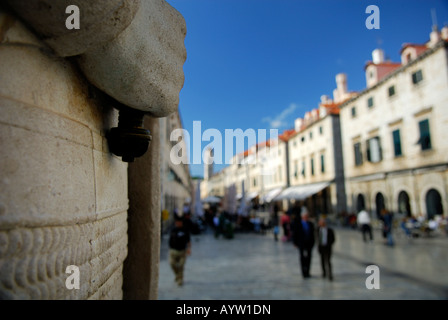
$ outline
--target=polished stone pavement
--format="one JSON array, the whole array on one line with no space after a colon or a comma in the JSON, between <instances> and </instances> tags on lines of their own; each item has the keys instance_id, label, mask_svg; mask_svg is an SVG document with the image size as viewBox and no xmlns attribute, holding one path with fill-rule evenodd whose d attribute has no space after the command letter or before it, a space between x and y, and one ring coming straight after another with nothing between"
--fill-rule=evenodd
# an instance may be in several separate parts
<instances>
[{"instance_id":1,"label":"polished stone pavement","mask_svg":"<svg viewBox=\"0 0 448 320\"><path fill-rule=\"evenodd\" d=\"M234 239L215 238L210 230L201 235L193 236L192 254L187 260L185 268L185 281L182 287L177 287L168 260L168 235L163 235L162 239L159 281L159 300L351 300L448 300L448 236L443 234L409 240L397 231L395 235L396 245L392 247L385 246L379 230L374 230L374 242L364 243L360 232L349 228L335 227L337 238L332 259L333 265L334 281L321 278L320 258L316 246L313 252L310 280L302 278L298 260L298 251L290 242L274 241L273 234L236 233ZM380 289L366 289L366 280L370 275L365 272L368 265L378 265L380 273Z\"/></svg>"}]
</instances>

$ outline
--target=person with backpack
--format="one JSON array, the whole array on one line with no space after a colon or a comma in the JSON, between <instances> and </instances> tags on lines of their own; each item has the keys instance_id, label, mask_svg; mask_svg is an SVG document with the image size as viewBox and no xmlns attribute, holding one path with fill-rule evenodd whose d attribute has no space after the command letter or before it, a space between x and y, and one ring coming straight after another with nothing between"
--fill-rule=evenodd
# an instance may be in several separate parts
<instances>
[{"instance_id":1,"label":"person with backpack","mask_svg":"<svg viewBox=\"0 0 448 320\"><path fill-rule=\"evenodd\" d=\"M174 273L175 277L175 281L179 286L183 286L184 276L184 269L187 257L187 256L191 254L191 246L190 231L184 226L183 217L175 216L174 228L171 230L169 240L169 257L170 265Z\"/></svg>"}]
</instances>

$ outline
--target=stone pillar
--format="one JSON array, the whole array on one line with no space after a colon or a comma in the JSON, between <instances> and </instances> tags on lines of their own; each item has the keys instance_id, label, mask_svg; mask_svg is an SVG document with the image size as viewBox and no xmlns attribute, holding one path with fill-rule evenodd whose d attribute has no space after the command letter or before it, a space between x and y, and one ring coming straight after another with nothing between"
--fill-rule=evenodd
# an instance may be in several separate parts
<instances>
[{"instance_id":1,"label":"stone pillar","mask_svg":"<svg viewBox=\"0 0 448 320\"><path fill-rule=\"evenodd\" d=\"M123 299L154 300L158 298L158 278L160 250L161 211L160 204L160 139L153 138L146 154L129 165L128 174L128 189L130 205L128 213L128 232L129 236L128 255L124 265ZM159 120L155 118L145 117L144 126L150 130L153 137L160 137Z\"/></svg>"}]
</instances>

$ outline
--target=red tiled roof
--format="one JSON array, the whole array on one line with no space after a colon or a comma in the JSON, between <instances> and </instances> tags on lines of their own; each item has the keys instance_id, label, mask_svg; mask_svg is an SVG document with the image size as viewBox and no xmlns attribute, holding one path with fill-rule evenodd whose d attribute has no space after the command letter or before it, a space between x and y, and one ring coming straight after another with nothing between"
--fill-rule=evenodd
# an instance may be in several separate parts
<instances>
[{"instance_id":1,"label":"red tiled roof","mask_svg":"<svg viewBox=\"0 0 448 320\"><path fill-rule=\"evenodd\" d=\"M406 43L404 44L403 44L401 49L400 51L400 55L406 48L410 47L413 47L417 49L424 50L428 49L428 47L424 44L419 44Z\"/></svg>"},{"instance_id":2,"label":"red tiled roof","mask_svg":"<svg viewBox=\"0 0 448 320\"><path fill-rule=\"evenodd\" d=\"M333 102L321 104L320 106L324 107L327 109L327 113L330 114L335 114L335 115L339 114L340 110L339 106L345 101L337 103Z\"/></svg>"},{"instance_id":3,"label":"red tiled roof","mask_svg":"<svg viewBox=\"0 0 448 320\"><path fill-rule=\"evenodd\" d=\"M388 61L376 64L372 61L368 61L365 66L364 69L366 69L369 65L384 66L392 67L397 68L401 66L401 63L397 62L388 62Z\"/></svg>"},{"instance_id":4,"label":"red tiled roof","mask_svg":"<svg viewBox=\"0 0 448 320\"><path fill-rule=\"evenodd\" d=\"M288 129L290 130L285 130L278 138L283 141L286 142L296 133L295 129Z\"/></svg>"}]
</instances>

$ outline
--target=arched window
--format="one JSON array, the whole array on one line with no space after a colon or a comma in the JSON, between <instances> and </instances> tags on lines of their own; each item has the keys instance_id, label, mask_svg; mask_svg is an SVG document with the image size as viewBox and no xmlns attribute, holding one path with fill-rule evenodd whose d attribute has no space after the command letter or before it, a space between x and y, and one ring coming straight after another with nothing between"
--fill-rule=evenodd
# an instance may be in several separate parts
<instances>
[{"instance_id":1,"label":"arched window","mask_svg":"<svg viewBox=\"0 0 448 320\"><path fill-rule=\"evenodd\" d=\"M411 216L411 212L410 201L408 194L404 191L401 191L398 196L398 209L399 213L404 214L409 217Z\"/></svg>"},{"instance_id":2,"label":"arched window","mask_svg":"<svg viewBox=\"0 0 448 320\"><path fill-rule=\"evenodd\" d=\"M427 215L428 219L432 219L436 215L442 215L443 213L443 209L442 200L440 194L437 190L433 189L431 189L427 192L426 197L426 203Z\"/></svg>"},{"instance_id":3,"label":"arched window","mask_svg":"<svg viewBox=\"0 0 448 320\"><path fill-rule=\"evenodd\" d=\"M361 210L365 209L365 200L363 195L361 194L359 194L357 198L356 206L357 212L361 211Z\"/></svg>"},{"instance_id":4,"label":"arched window","mask_svg":"<svg viewBox=\"0 0 448 320\"><path fill-rule=\"evenodd\" d=\"M378 218L381 218L381 212L384 208L385 210L385 203L384 196L380 192L376 195L375 199L376 207L376 213Z\"/></svg>"}]
</instances>

